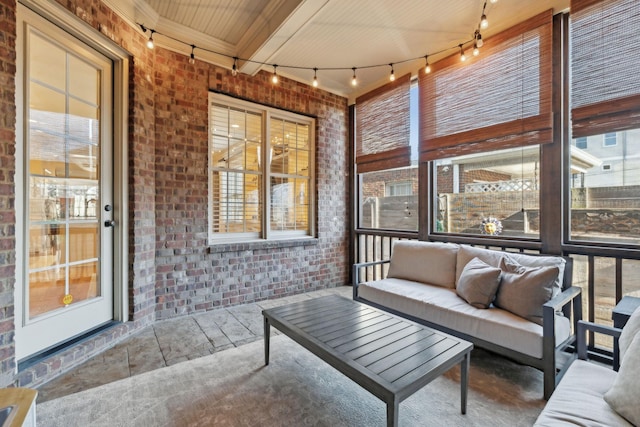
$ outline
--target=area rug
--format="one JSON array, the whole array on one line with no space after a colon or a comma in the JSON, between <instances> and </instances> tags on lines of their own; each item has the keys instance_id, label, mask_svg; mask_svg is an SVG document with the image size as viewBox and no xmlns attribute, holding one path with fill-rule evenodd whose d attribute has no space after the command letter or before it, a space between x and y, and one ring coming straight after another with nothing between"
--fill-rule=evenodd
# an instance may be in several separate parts
<instances>
[{"instance_id":1,"label":"area rug","mask_svg":"<svg viewBox=\"0 0 640 427\"><path fill-rule=\"evenodd\" d=\"M384 403L283 334L272 338L270 365L264 366L263 341L258 341L211 355L142 374L102 386L42 403L36 407L38 427L71 426L288 426L386 426L386 407ZM531 426L544 405L542 398L542 373L487 352L476 350L472 351L467 415L460 414L460 398L459 367L454 368L402 402L399 409L399 426Z\"/></svg>"}]
</instances>

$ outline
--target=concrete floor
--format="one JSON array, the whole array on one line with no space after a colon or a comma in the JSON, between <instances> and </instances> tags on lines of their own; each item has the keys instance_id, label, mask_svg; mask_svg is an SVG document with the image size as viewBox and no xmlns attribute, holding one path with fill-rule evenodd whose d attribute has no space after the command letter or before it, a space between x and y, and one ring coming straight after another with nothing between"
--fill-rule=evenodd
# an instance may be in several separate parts
<instances>
[{"instance_id":1,"label":"concrete floor","mask_svg":"<svg viewBox=\"0 0 640 427\"><path fill-rule=\"evenodd\" d=\"M277 299L213 310L208 312L161 321L149 326L110 349L40 387L37 403L39 403L160 368L211 354L215 352L242 345L263 338L263 325L262 310L310 298L336 293L348 298L352 298L352 289L349 285L336 288L318 291ZM271 333L279 333L273 328Z\"/></svg>"}]
</instances>

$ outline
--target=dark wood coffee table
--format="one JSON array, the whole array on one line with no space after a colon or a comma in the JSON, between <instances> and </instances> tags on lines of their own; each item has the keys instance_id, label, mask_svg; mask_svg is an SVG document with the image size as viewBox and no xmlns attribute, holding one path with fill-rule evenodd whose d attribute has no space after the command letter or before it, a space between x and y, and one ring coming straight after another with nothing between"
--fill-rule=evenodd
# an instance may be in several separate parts
<instances>
[{"instance_id":1,"label":"dark wood coffee table","mask_svg":"<svg viewBox=\"0 0 640 427\"><path fill-rule=\"evenodd\" d=\"M466 414L469 361L473 344L452 336L355 301L335 295L331 295L269 309L263 311L264 321L265 364L269 365L270 325L274 327L316 355L387 404L387 426L397 426L399 403L440 375L459 363L461 367L461 413Z\"/></svg>"}]
</instances>

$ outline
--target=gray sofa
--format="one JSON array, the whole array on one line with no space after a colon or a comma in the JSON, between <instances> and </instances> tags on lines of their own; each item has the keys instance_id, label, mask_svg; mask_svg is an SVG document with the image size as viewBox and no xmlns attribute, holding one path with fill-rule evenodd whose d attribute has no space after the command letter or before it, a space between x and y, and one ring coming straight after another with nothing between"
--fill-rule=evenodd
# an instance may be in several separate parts
<instances>
[{"instance_id":1,"label":"gray sofa","mask_svg":"<svg viewBox=\"0 0 640 427\"><path fill-rule=\"evenodd\" d=\"M566 365L560 366L558 354L575 342L575 324L581 317L581 289L571 286L572 262L571 258L556 256L543 256L497 251L458 244L402 240L395 242L390 260L356 264L353 268L353 298L470 341L476 345L544 371L544 396L547 400L565 371ZM385 269L389 266L386 277L370 281L361 280L366 269Z\"/></svg>"},{"instance_id":2,"label":"gray sofa","mask_svg":"<svg viewBox=\"0 0 640 427\"><path fill-rule=\"evenodd\" d=\"M640 386L638 380L640 373L640 337L637 333L640 328L640 309L634 314L623 330L583 321L578 322L577 337L578 359L572 363L536 421L534 427L579 426L608 427L640 425ZM587 361L586 330L611 335L615 339L620 336L620 355L621 363L619 372L600 364Z\"/></svg>"}]
</instances>

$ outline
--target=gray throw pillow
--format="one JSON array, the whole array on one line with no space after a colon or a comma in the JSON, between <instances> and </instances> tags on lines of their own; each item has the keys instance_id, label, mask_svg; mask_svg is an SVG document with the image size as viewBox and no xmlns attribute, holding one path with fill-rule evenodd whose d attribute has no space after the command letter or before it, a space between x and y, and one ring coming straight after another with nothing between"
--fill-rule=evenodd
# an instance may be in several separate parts
<instances>
[{"instance_id":1,"label":"gray throw pillow","mask_svg":"<svg viewBox=\"0 0 640 427\"><path fill-rule=\"evenodd\" d=\"M640 334L636 334L629 346L622 362L618 373L611 388L604 395L604 399L611 407L615 411L634 425L640 426L640 404L638 404L638 396L640 396L640 369Z\"/></svg>"},{"instance_id":2,"label":"gray throw pillow","mask_svg":"<svg viewBox=\"0 0 640 427\"><path fill-rule=\"evenodd\" d=\"M621 334L619 338L619 357L621 361L623 361L627 350L634 338L640 330L640 306L632 313L624 327Z\"/></svg>"},{"instance_id":3,"label":"gray throw pillow","mask_svg":"<svg viewBox=\"0 0 640 427\"><path fill-rule=\"evenodd\" d=\"M559 273L559 268L555 266L543 267L525 267L510 259L503 258L499 264L502 271L501 279L494 303L495 306L502 308L524 318L541 325L543 324L543 305L552 298L554 282Z\"/></svg>"},{"instance_id":4,"label":"gray throw pillow","mask_svg":"<svg viewBox=\"0 0 640 427\"><path fill-rule=\"evenodd\" d=\"M488 308L494 299L500 282L501 269L496 267L492 267L476 257L466 264L457 283L456 290L457 294L471 305L477 308L484 309Z\"/></svg>"}]
</instances>

